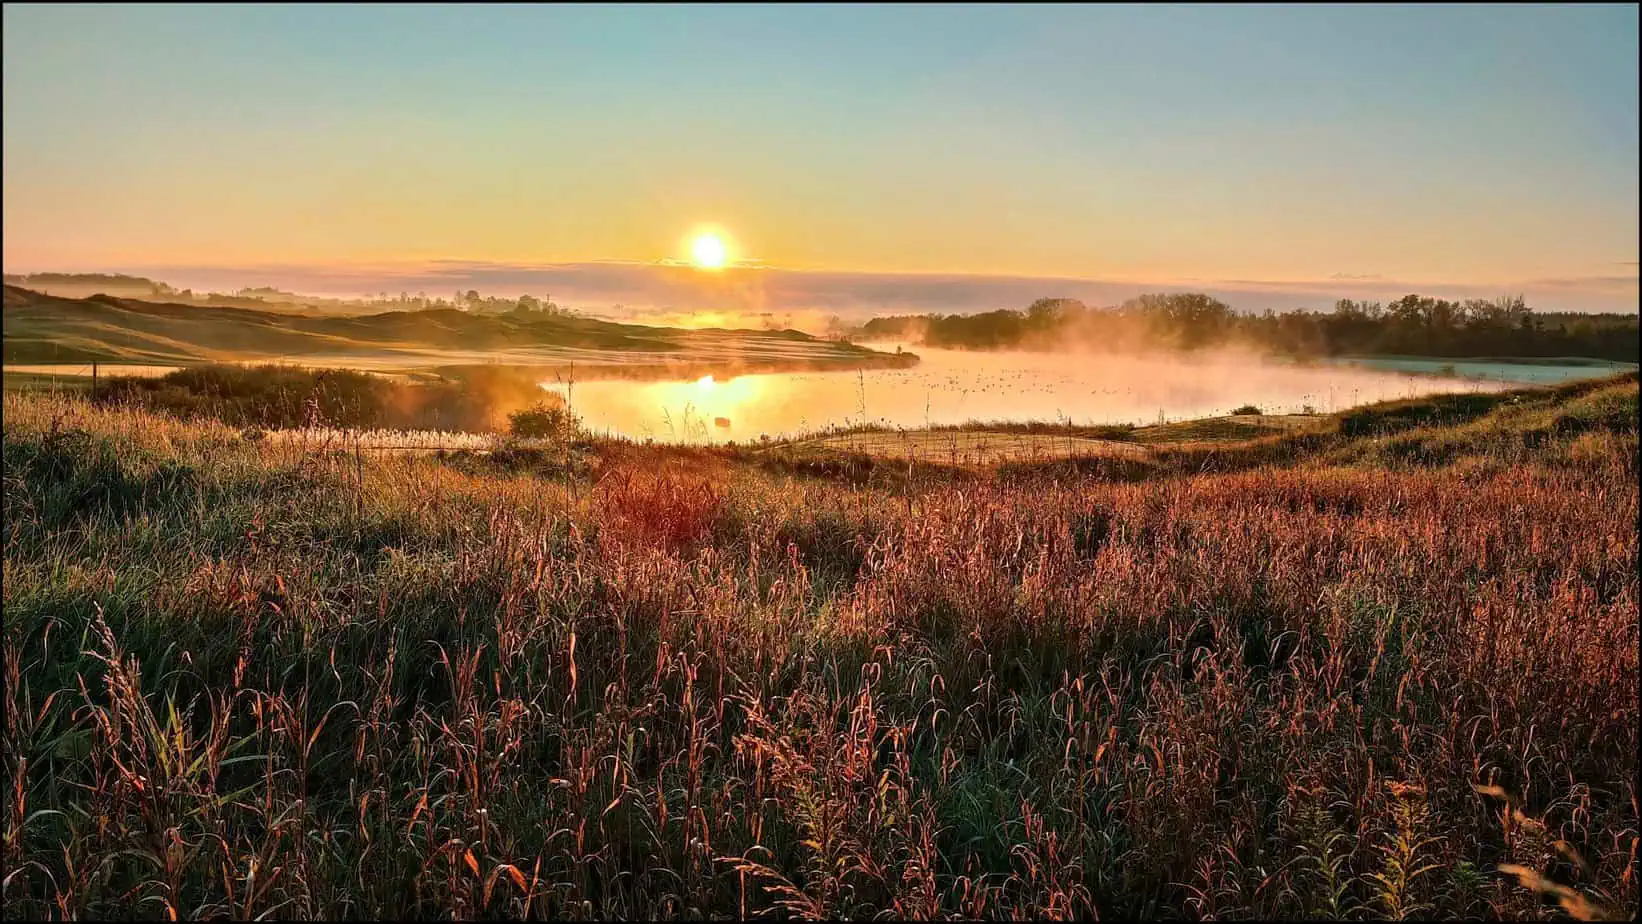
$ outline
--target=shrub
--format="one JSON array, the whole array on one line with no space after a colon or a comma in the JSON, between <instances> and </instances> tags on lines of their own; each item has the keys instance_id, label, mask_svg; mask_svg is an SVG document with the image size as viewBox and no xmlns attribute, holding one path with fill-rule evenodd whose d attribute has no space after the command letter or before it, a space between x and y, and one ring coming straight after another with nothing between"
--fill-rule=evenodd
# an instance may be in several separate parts
<instances>
[{"instance_id":1,"label":"shrub","mask_svg":"<svg viewBox=\"0 0 1642 924\"><path fill-rule=\"evenodd\" d=\"M573 436L578 426L575 418L566 408L539 403L509 415L509 434L521 438L542 438L562 440Z\"/></svg>"},{"instance_id":2,"label":"shrub","mask_svg":"<svg viewBox=\"0 0 1642 924\"><path fill-rule=\"evenodd\" d=\"M1232 415L1261 415L1262 411L1260 408L1251 404L1247 404L1237 408L1232 411Z\"/></svg>"}]
</instances>

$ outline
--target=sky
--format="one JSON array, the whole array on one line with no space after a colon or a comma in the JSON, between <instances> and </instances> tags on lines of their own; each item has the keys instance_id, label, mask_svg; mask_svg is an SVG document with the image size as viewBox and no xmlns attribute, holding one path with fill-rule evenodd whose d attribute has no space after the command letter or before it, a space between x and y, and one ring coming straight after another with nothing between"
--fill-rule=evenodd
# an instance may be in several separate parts
<instances>
[{"instance_id":1,"label":"sky","mask_svg":"<svg viewBox=\"0 0 1642 924\"><path fill-rule=\"evenodd\" d=\"M1236 307L1327 307L1335 297L1524 292L1538 308L1636 311L1638 299L1638 11L1636 5L1362 6L233 6L7 5L4 9L4 270L130 271L196 286L276 285L301 291L547 291L561 302L687 308L980 311L1062 294L1101 302L1164 288L1233 293ZM656 265L686 257L693 229L720 228L740 269L714 274Z\"/></svg>"}]
</instances>

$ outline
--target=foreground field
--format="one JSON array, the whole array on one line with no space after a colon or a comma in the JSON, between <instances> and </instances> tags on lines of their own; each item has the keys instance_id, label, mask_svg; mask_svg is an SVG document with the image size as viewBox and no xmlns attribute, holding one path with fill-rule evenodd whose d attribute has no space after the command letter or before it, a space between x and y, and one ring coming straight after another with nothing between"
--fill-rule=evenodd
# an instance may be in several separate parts
<instances>
[{"instance_id":1,"label":"foreground field","mask_svg":"<svg viewBox=\"0 0 1642 924\"><path fill-rule=\"evenodd\" d=\"M1635 916L1638 902L1637 384L1635 377L1542 393L1469 396L1359 410L1255 441L1151 447L1153 465L1116 482L1098 468L1045 462L856 482L808 475L776 454L594 442L543 455L370 459L43 393L5 395L5 903L9 917L869 917L1468 917Z\"/></svg>"}]
</instances>

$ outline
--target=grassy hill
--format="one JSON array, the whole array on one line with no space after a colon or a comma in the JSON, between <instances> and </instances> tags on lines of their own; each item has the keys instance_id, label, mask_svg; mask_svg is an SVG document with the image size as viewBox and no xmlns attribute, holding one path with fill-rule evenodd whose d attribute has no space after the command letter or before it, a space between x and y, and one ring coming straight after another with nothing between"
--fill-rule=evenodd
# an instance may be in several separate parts
<instances>
[{"instance_id":1,"label":"grassy hill","mask_svg":"<svg viewBox=\"0 0 1642 924\"><path fill-rule=\"evenodd\" d=\"M1050 461L958 468L880 462L865 474L783 467L776 453L589 440L533 453L376 458L242 436L236 428L93 404L70 394L4 395L5 904L12 916L106 918L140 907L194 917L1023 918L1635 918L1638 739L1637 376L1563 388L1378 404L1250 440L1240 427L1174 427L1179 440L1125 442L1149 458L1122 472Z\"/></svg>"},{"instance_id":2,"label":"grassy hill","mask_svg":"<svg viewBox=\"0 0 1642 924\"><path fill-rule=\"evenodd\" d=\"M592 376L605 372L686 374L698 368L772 371L789 369L887 367L916 363L915 356L886 354L853 345L818 339L798 331L682 330L623 324L559 314L476 315L450 309L338 317L250 309L167 304L102 295L81 299L60 298L9 285L4 290L4 361L9 364L116 362L185 365L207 362L299 359L309 364L358 364L397 369L419 369L495 363L535 366L564 366L572 363Z\"/></svg>"},{"instance_id":3,"label":"grassy hill","mask_svg":"<svg viewBox=\"0 0 1642 924\"><path fill-rule=\"evenodd\" d=\"M1019 475L1074 472L1121 480L1247 470L1264 466L1288 467L1368 463L1390 469L1456 464L1497 467L1505 459L1544 455L1542 450L1590 435L1636 432L1638 373L1630 372L1607 378L1580 380L1550 387L1524 387L1502 392L1441 395L1388 401L1327 415L1232 415L1138 427L1055 423L982 422L925 429L852 428L740 450L741 454L765 467L806 474L847 474L856 481L878 477L894 481L919 468L950 475L962 470L997 470Z\"/></svg>"}]
</instances>

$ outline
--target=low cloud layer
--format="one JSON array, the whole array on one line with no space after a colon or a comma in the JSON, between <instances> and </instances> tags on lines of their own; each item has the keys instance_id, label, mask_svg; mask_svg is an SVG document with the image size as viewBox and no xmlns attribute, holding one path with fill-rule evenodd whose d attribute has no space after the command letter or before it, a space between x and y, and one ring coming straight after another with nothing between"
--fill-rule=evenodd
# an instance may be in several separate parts
<instances>
[{"instance_id":1,"label":"low cloud layer","mask_svg":"<svg viewBox=\"0 0 1642 924\"><path fill-rule=\"evenodd\" d=\"M290 265L223 267L153 266L124 269L186 287L224 291L263 284L301 293L344 296L403 291L448 297L454 292L475 289L488 295L550 294L555 301L597 315L639 317L715 312L728 316L837 316L853 321L880 314L961 313L1023 307L1039 297L1067 297L1106 307L1146 292L1203 291L1243 311L1327 309L1339 298L1389 300L1411 293L1455 298L1523 294L1536 309L1547 311L1637 311L1638 281L1636 272L1474 284L1402 282L1372 274L1336 273L1331 278L1305 281L1193 279L1123 281L1048 277L846 272L744 266L711 273L673 264L602 262L531 264L451 260L412 265L331 267Z\"/></svg>"}]
</instances>

